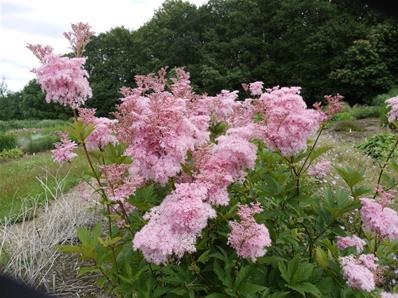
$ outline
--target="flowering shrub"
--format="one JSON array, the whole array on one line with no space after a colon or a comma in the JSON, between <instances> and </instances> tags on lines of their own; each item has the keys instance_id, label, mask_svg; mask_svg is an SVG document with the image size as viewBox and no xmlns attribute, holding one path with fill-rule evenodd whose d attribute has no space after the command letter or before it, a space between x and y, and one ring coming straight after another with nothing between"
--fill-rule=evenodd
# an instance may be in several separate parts
<instances>
[{"instance_id":1,"label":"flowering shrub","mask_svg":"<svg viewBox=\"0 0 398 298\"><path fill-rule=\"evenodd\" d=\"M91 34L87 24L77 24L66 35L74 51L79 62L59 63L60 67L53 67L54 57L49 47L29 46L41 60L45 74L36 70L39 82L47 93L47 100L70 106L75 114L75 121L68 131L70 141L65 134L54 150L54 160L65 163L77 155L74 151L78 144L82 147L101 199L108 225L105 232L99 224L93 230L79 229L77 233L81 243L73 246L63 246L62 251L77 253L84 259L92 261L91 266L81 268L80 274L95 272L101 274L98 284L119 297L394 297L397 290L398 215L392 207L397 181L383 174L388 166L397 171L397 167L388 163L392 152L381 165L377 183L373 189L364 184L363 172L350 168L335 168L347 184L346 188L326 186L322 190L317 186L332 167L331 162L319 157L331 148L318 146L318 140L328 120L341 110L340 95L325 97L327 108L317 104L309 109L300 94L300 87L275 87L264 90L262 81L243 85L252 97L238 102L236 92L223 91L215 97L195 94L190 85L189 74L179 67L172 72L162 69L156 74L135 76L136 88L121 88L122 97L113 119L97 118L94 110L81 108L89 94L86 74L82 69L85 60L80 57Z\"/></svg>"}]
</instances>

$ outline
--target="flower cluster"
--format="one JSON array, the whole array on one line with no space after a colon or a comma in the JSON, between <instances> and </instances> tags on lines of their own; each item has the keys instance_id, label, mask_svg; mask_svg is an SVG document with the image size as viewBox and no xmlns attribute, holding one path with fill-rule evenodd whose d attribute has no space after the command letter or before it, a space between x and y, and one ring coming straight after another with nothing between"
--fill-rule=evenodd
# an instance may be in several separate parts
<instances>
[{"instance_id":1,"label":"flower cluster","mask_svg":"<svg viewBox=\"0 0 398 298\"><path fill-rule=\"evenodd\" d=\"M390 293L386 292L382 292L381 294L381 298L398 298L398 294Z\"/></svg>"},{"instance_id":2,"label":"flower cluster","mask_svg":"<svg viewBox=\"0 0 398 298\"><path fill-rule=\"evenodd\" d=\"M71 24L72 30L71 32L64 32L64 35L66 39L70 42L72 49L76 54L76 56L80 56L83 52L85 47L89 42L92 35L94 35L94 32L90 31L91 27L86 23L85 23L80 22L75 24Z\"/></svg>"},{"instance_id":3,"label":"flower cluster","mask_svg":"<svg viewBox=\"0 0 398 298\"><path fill-rule=\"evenodd\" d=\"M76 108L84 104L87 99L93 95L88 80L88 74L86 70L84 70L85 58L74 58L62 57L55 55L50 56L46 56L46 63L33 71L36 75L37 80L43 90L46 94L46 101L49 102L53 101L65 106Z\"/></svg>"},{"instance_id":4,"label":"flower cluster","mask_svg":"<svg viewBox=\"0 0 398 298\"><path fill-rule=\"evenodd\" d=\"M248 89L249 87L250 93L254 96L258 96L262 94L263 84L263 82L261 81L255 81L257 82L250 83Z\"/></svg>"},{"instance_id":5,"label":"flower cluster","mask_svg":"<svg viewBox=\"0 0 398 298\"><path fill-rule=\"evenodd\" d=\"M63 133L61 136L61 141L56 143L55 145L55 149L51 151L53 155L53 159L60 164L70 161L78 155L73 151L77 148L77 144L69 139L67 134Z\"/></svg>"},{"instance_id":6,"label":"flower cluster","mask_svg":"<svg viewBox=\"0 0 398 298\"><path fill-rule=\"evenodd\" d=\"M267 227L263 224L258 224L255 220L253 216L263 211L259 203L248 206L249 205L240 205L239 208L238 214L240 218L240 222L234 221L230 222L231 230L228 239L228 244L234 248L238 256L250 259L255 262L258 257L265 255L267 247L271 246L271 241Z\"/></svg>"},{"instance_id":7,"label":"flower cluster","mask_svg":"<svg viewBox=\"0 0 398 298\"><path fill-rule=\"evenodd\" d=\"M382 185L377 185L376 189L377 197L378 202L384 207L390 204L391 204L395 197L396 193L394 190L385 190Z\"/></svg>"},{"instance_id":8,"label":"flower cluster","mask_svg":"<svg viewBox=\"0 0 398 298\"><path fill-rule=\"evenodd\" d=\"M363 251L364 245L366 245L366 242L357 236L355 235L351 236L343 237L336 237L337 241L337 247L342 250L347 248L350 247L356 247L357 252L360 253Z\"/></svg>"},{"instance_id":9,"label":"flower cluster","mask_svg":"<svg viewBox=\"0 0 398 298\"><path fill-rule=\"evenodd\" d=\"M124 154L133 158L134 162L130 170L130 174L141 176L148 180L155 181L165 185L169 178L176 175L181 169L181 165L185 162L188 152L207 142L209 138L208 125L209 117L202 115L195 115L189 110L188 99L177 97L161 88L162 79L152 76L140 77L137 83L139 90L133 90L125 97L116 114L119 121L119 138L129 146ZM156 91L143 96L139 92L152 89ZM185 79L180 70L180 76ZM174 85L179 83L175 80Z\"/></svg>"},{"instance_id":10,"label":"flower cluster","mask_svg":"<svg viewBox=\"0 0 398 298\"><path fill-rule=\"evenodd\" d=\"M398 96L391 98L385 101L386 102L388 107L391 109L388 114L388 121L391 122L392 122L398 119Z\"/></svg>"},{"instance_id":11,"label":"flower cluster","mask_svg":"<svg viewBox=\"0 0 398 298\"><path fill-rule=\"evenodd\" d=\"M205 184L208 189L208 202L217 205L227 205L229 201L227 187L231 184L242 180L245 176L245 170L255 167L256 154L257 150L255 145L236 134L228 134L227 130L227 135L217 138L217 144L203 149L197 153L195 157L197 172L194 176L198 182Z\"/></svg>"},{"instance_id":12,"label":"flower cluster","mask_svg":"<svg viewBox=\"0 0 398 298\"><path fill-rule=\"evenodd\" d=\"M316 178L319 179L325 178L329 173L331 169L331 162L327 160L323 160L313 165L311 165L308 169L307 173L309 173L307 174Z\"/></svg>"},{"instance_id":13,"label":"flower cluster","mask_svg":"<svg viewBox=\"0 0 398 298\"><path fill-rule=\"evenodd\" d=\"M207 196L207 189L202 185L195 183L183 183L176 185L176 189L167 196L159 206L152 208L150 212L145 215L145 219L150 221L134 236L133 243L134 248L142 251L146 260L156 264L167 263L170 257L173 255L180 259L186 252L192 252L196 251L195 245L196 239L200 234L203 228L205 228L209 219L216 216L215 210L205 201Z\"/></svg>"},{"instance_id":14,"label":"flower cluster","mask_svg":"<svg viewBox=\"0 0 398 298\"><path fill-rule=\"evenodd\" d=\"M343 275L346 280L348 285L352 288L362 290L369 292L375 289L375 277L378 266L375 262L378 259L372 255L361 255L357 258L351 255L352 256L342 257L340 259L340 263L343 271Z\"/></svg>"},{"instance_id":15,"label":"flower cluster","mask_svg":"<svg viewBox=\"0 0 398 298\"><path fill-rule=\"evenodd\" d=\"M367 198L361 199L362 207L360 211L363 223L364 230L369 230L384 238L387 238L391 240L398 240L398 215L396 211L391 208L385 207L374 200Z\"/></svg>"},{"instance_id":16,"label":"flower cluster","mask_svg":"<svg viewBox=\"0 0 398 298\"><path fill-rule=\"evenodd\" d=\"M135 177L127 175L127 172L129 165L125 164L112 164L110 165L106 165L101 167L101 172L103 177L105 181L105 192L107 196L110 200L123 202L130 196L134 193L137 187L143 184L143 179L140 177Z\"/></svg>"},{"instance_id":17,"label":"flower cluster","mask_svg":"<svg viewBox=\"0 0 398 298\"><path fill-rule=\"evenodd\" d=\"M113 120L103 117L95 118L95 109L78 108L79 114L79 120L83 121L86 125L92 125L94 128L90 134L85 141L88 150L92 151L93 150L103 149L106 145L111 144L117 144L118 142L115 132L115 126L118 120Z\"/></svg>"},{"instance_id":18,"label":"flower cluster","mask_svg":"<svg viewBox=\"0 0 398 298\"><path fill-rule=\"evenodd\" d=\"M320 111L312 109L307 109L306 104L301 96L299 87L281 88L275 87L267 90L261 96L259 100L265 115L266 121L266 125L262 126L262 138L271 150L279 150L283 156L291 156L307 148L307 140L319 127L324 118L324 114Z\"/></svg>"}]
</instances>

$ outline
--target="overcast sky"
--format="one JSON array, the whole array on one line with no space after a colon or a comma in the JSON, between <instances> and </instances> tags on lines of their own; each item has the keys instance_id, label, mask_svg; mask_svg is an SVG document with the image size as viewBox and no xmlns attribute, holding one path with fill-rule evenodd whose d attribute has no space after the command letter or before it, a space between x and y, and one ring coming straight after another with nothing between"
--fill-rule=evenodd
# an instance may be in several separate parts
<instances>
[{"instance_id":1,"label":"overcast sky","mask_svg":"<svg viewBox=\"0 0 398 298\"><path fill-rule=\"evenodd\" d=\"M104 32L116 26L124 26L130 29L137 29L152 17L154 11L158 9L164 1L160 0L0 0L1 4L0 13L1 18L0 33L0 80L4 79L10 91L19 91L34 75L29 71L39 65L38 61L26 47L27 43L51 45L57 53L64 53L68 51L68 43L63 37L62 33L70 30L70 24L81 21L88 22L96 33ZM207 2L207 0L189 0L189 2L199 5Z\"/></svg>"}]
</instances>

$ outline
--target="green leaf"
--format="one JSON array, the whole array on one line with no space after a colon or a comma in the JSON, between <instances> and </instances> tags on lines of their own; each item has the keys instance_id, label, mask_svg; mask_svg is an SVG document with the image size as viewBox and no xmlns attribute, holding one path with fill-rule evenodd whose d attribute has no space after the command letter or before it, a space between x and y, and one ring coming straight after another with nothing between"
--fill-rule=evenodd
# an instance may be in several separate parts
<instances>
[{"instance_id":1,"label":"green leaf","mask_svg":"<svg viewBox=\"0 0 398 298\"><path fill-rule=\"evenodd\" d=\"M320 156L335 147L331 146L332 145L324 145L326 146L321 146L312 151L312 152L310 156L310 161L312 161L319 157Z\"/></svg>"},{"instance_id":2,"label":"green leaf","mask_svg":"<svg viewBox=\"0 0 398 298\"><path fill-rule=\"evenodd\" d=\"M207 250L199 256L198 261L199 262L204 264L207 263L210 258L210 256L211 250Z\"/></svg>"},{"instance_id":3,"label":"green leaf","mask_svg":"<svg viewBox=\"0 0 398 298\"><path fill-rule=\"evenodd\" d=\"M245 266L241 268L237 275L235 282L235 289L238 289L241 283L246 280L249 276L251 271L251 266Z\"/></svg>"},{"instance_id":4,"label":"green leaf","mask_svg":"<svg viewBox=\"0 0 398 298\"><path fill-rule=\"evenodd\" d=\"M340 175L350 188L354 187L357 184L363 181L365 177L364 175L364 171L362 170L356 170L350 167L343 168L341 167L336 167L336 170L338 173Z\"/></svg>"},{"instance_id":5,"label":"green leaf","mask_svg":"<svg viewBox=\"0 0 398 298\"><path fill-rule=\"evenodd\" d=\"M225 298L225 294L217 293L214 293L210 294L204 297L207 298Z\"/></svg>"},{"instance_id":6,"label":"green leaf","mask_svg":"<svg viewBox=\"0 0 398 298\"><path fill-rule=\"evenodd\" d=\"M321 297L322 295L322 294L318 288L314 285L308 282L306 282L304 283L292 285L287 285L287 287L299 293L304 297L306 297L305 293L309 293L316 297Z\"/></svg>"},{"instance_id":7,"label":"green leaf","mask_svg":"<svg viewBox=\"0 0 398 298\"><path fill-rule=\"evenodd\" d=\"M79 269L78 276L81 276L88 273L98 273L101 271L98 268L94 267L90 267L86 266L88 267L80 267Z\"/></svg>"}]
</instances>

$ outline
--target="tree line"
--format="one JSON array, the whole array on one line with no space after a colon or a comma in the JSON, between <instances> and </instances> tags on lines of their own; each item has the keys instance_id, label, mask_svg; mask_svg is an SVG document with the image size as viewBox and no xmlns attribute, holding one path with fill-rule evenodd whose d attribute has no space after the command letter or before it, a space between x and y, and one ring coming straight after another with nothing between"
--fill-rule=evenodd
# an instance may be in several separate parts
<instances>
[{"instance_id":1,"label":"tree line","mask_svg":"<svg viewBox=\"0 0 398 298\"><path fill-rule=\"evenodd\" d=\"M158 9L152 19L136 30L131 31L123 27L117 27L93 37L85 52L93 96L86 104L90 107L96 107L99 115L108 115L120 98L119 89L123 86L134 86L134 75L155 72L162 67L185 66L190 73L195 91L212 95L223 89L242 90L241 84L261 80L267 88L277 85L300 86L309 104L322 99L324 94L342 93L349 103L371 103L372 97L389 89L397 81L398 67L398 27L394 20L380 14L361 1L335 0L213 0L199 7L180 0L168 0ZM24 118L65 118L71 116L67 110L54 104L46 104L40 88L33 79L22 91L0 95L0 120Z\"/></svg>"}]
</instances>

